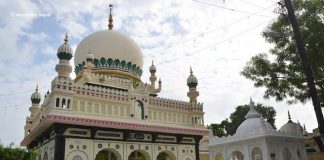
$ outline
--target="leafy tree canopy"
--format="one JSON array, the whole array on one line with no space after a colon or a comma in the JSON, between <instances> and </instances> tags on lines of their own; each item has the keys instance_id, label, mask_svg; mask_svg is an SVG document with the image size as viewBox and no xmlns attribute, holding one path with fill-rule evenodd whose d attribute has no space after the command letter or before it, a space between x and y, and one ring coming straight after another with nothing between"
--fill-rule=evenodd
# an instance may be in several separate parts
<instances>
[{"instance_id":1,"label":"leafy tree canopy","mask_svg":"<svg viewBox=\"0 0 324 160\"><path fill-rule=\"evenodd\" d=\"M0 160L35 160L36 158L35 154L31 152L29 152L25 149L16 147L15 148L14 143L12 143L6 147L1 144L0 145Z\"/></svg>"},{"instance_id":2,"label":"leafy tree canopy","mask_svg":"<svg viewBox=\"0 0 324 160\"><path fill-rule=\"evenodd\" d=\"M213 123L209 125L207 125L207 128L212 130L214 135L220 137L224 136L233 135L236 131L240 124L245 120L245 116L249 110L249 105L241 105L236 107L236 110L232 113L231 113L229 118L227 118L220 123L221 124L215 123ZM267 106L262 106L264 105L258 103L255 107L255 108L263 117L268 122L275 128L275 120L276 112L273 107Z\"/></svg>"},{"instance_id":3,"label":"leafy tree canopy","mask_svg":"<svg viewBox=\"0 0 324 160\"><path fill-rule=\"evenodd\" d=\"M270 50L268 54L264 53L254 56L246 65L241 73L245 77L253 81L255 87L266 87L264 98L274 97L278 101L287 100L288 103L305 102L310 98L305 76L301 61L299 56L293 36L293 32L285 10L279 6L277 10L282 13L265 29L263 36L267 41L275 46ZM294 0L293 3L296 15L304 41L308 58L313 72L314 73L315 83L322 106L324 105L324 0ZM276 34L268 34L272 32Z\"/></svg>"}]
</instances>

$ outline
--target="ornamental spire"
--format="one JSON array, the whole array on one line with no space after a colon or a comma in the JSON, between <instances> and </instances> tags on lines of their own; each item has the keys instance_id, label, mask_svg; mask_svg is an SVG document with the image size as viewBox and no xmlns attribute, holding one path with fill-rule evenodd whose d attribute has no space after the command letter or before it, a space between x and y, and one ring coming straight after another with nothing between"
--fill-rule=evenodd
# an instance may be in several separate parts
<instances>
[{"instance_id":1,"label":"ornamental spire","mask_svg":"<svg viewBox=\"0 0 324 160\"><path fill-rule=\"evenodd\" d=\"M292 122L291 117L289 110L288 111L288 122L292 123L290 122Z\"/></svg>"},{"instance_id":2,"label":"ornamental spire","mask_svg":"<svg viewBox=\"0 0 324 160\"><path fill-rule=\"evenodd\" d=\"M254 105L254 103L251 97L250 98L250 110L255 110Z\"/></svg>"},{"instance_id":3,"label":"ornamental spire","mask_svg":"<svg viewBox=\"0 0 324 160\"><path fill-rule=\"evenodd\" d=\"M68 33L66 32L64 40L65 43L68 43Z\"/></svg>"},{"instance_id":4,"label":"ornamental spire","mask_svg":"<svg viewBox=\"0 0 324 160\"><path fill-rule=\"evenodd\" d=\"M111 4L109 4L110 11L109 16L109 20L108 29L111 30L112 30L113 26L112 12L113 5Z\"/></svg>"},{"instance_id":5,"label":"ornamental spire","mask_svg":"<svg viewBox=\"0 0 324 160\"><path fill-rule=\"evenodd\" d=\"M38 84L37 82L36 89L36 93L38 90Z\"/></svg>"},{"instance_id":6,"label":"ornamental spire","mask_svg":"<svg viewBox=\"0 0 324 160\"><path fill-rule=\"evenodd\" d=\"M190 68L190 73L192 76L193 73L191 65Z\"/></svg>"}]
</instances>

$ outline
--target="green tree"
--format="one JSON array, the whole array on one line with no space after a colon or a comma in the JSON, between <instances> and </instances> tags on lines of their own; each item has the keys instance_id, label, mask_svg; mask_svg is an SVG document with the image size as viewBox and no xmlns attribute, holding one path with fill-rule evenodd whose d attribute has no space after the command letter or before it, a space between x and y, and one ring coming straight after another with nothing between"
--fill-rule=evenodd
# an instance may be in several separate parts
<instances>
[{"instance_id":1,"label":"green tree","mask_svg":"<svg viewBox=\"0 0 324 160\"><path fill-rule=\"evenodd\" d=\"M36 157L34 153L30 152L29 152L25 149L17 147L14 146L14 143L12 143L6 147L1 144L0 145L0 160L30 160L37 159L34 157Z\"/></svg>"},{"instance_id":2,"label":"green tree","mask_svg":"<svg viewBox=\"0 0 324 160\"><path fill-rule=\"evenodd\" d=\"M293 36L293 32L291 26L284 9L278 7L278 12L285 13L280 15L263 31L263 36L269 43L274 44L272 49L270 49L269 54L264 53L254 56L246 65L241 73L245 77L253 81L255 87L266 87L264 98L274 97L278 101L287 100L288 103L293 103L300 102L305 103L310 98L309 93L309 89L307 85L305 76L301 61L297 52L296 45ZM294 0L293 3L295 9L295 13L300 26L301 33L303 37L308 58L314 75L315 83L322 106L324 105L324 0ZM269 33L276 33L270 36Z\"/></svg>"},{"instance_id":3,"label":"green tree","mask_svg":"<svg viewBox=\"0 0 324 160\"><path fill-rule=\"evenodd\" d=\"M208 125L207 124L207 128L212 130L214 135L220 137L224 136L233 135L236 131L240 124L245 120L245 116L249 110L249 105L239 105L241 106L237 106L234 112L230 114L229 120L228 117L219 124L215 123ZM275 120L276 112L273 108L273 107L268 106L264 106L261 104L256 104L255 109L261 114L264 119L268 122L275 128Z\"/></svg>"}]
</instances>

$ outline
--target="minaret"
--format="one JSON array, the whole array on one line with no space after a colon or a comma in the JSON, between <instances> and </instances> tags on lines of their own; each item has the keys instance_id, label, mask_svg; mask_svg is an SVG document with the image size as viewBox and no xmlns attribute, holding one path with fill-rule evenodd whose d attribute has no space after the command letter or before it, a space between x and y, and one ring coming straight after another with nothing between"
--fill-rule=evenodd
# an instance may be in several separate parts
<instances>
[{"instance_id":1,"label":"minaret","mask_svg":"<svg viewBox=\"0 0 324 160\"><path fill-rule=\"evenodd\" d=\"M107 21L109 21L108 25L108 29L111 30L113 29L113 25L112 12L113 5L111 4L109 4L110 11L109 14L109 20Z\"/></svg>"},{"instance_id":2,"label":"minaret","mask_svg":"<svg viewBox=\"0 0 324 160\"><path fill-rule=\"evenodd\" d=\"M189 92L187 92L187 96L190 98L190 102L196 104L197 104L197 98L199 95L199 93L196 88L198 84L198 80L197 79L193 74L192 68L190 66L190 74L188 78L187 79L187 84L189 88Z\"/></svg>"},{"instance_id":3,"label":"minaret","mask_svg":"<svg viewBox=\"0 0 324 160\"><path fill-rule=\"evenodd\" d=\"M150 85L150 89L153 93L155 95L161 91L162 83L160 78L158 82L159 85L157 89L156 90L155 85L157 78L155 74L156 72L156 68L153 62L153 61L152 59L152 64L149 69L149 70L151 74L151 76L149 78L151 83Z\"/></svg>"},{"instance_id":4,"label":"minaret","mask_svg":"<svg viewBox=\"0 0 324 160\"><path fill-rule=\"evenodd\" d=\"M55 70L57 71L59 79L60 78L69 78L70 80L70 74L72 71L72 66L70 65L69 60L71 60L73 52L73 51L69 44L68 43L68 37L67 32L65 36L64 43L58 48L57 55L58 59L59 57L59 63L56 65Z\"/></svg>"},{"instance_id":5,"label":"minaret","mask_svg":"<svg viewBox=\"0 0 324 160\"><path fill-rule=\"evenodd\" d=\"M27 136L29 133L33 122L35 118L35 116L40 109L39 105L41 100L41 96L39 92L38 91L38 86L37 84L35 92L31 95L31 101L32 103L31 107L29 107L30 114L31 115L26 117L26 123L24 128L25 132L25 136Z\"/></svg>"},{"instance_id":6,"label":"minaret","mask_svg":"<svg viewBox=\"0 0 324 160\"><path fill-rule=\"evenodd\" d=\"M39 105L41 100L41 96L39 92L38 91L38 86L37 84L35 92L31 95L31 99L32 105L29 109L29 110L31 114L31 119L33 119L36 114L39 110L40 109Z\"/></svg>"}]
</instances>

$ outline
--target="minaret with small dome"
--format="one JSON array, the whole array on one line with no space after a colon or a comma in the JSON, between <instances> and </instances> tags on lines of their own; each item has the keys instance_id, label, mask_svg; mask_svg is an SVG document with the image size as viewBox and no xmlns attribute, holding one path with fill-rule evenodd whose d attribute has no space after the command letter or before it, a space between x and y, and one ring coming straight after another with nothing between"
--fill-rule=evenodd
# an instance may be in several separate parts
<instances>
[{"instance_id":1,"label":"minaret with small dome","mask_svg":"<svg viewBox=\"0 0 324 160\"><path fill-rule=\"evenodd\" d=\"M199 96L199 92L197 90L198 80L195 75L193 75L192 67L190 67L190 74L188 78L187 79L187 85L189 88L189 92L187 92L187 95L190 99L190 103L192 103L196 104L197 102L197 97Z\"/></svg>"},{"instance_id":2,"label":"minaret with small dome","mask_svg":"<svg viewBox=\"0 0 324 160\"><path fill-rule=\"evenodd\" d=\"M67 32L64 39L64 43L58 48L57 52L57 56L59 59L59 63L56 65L55 70L57 71L59 79L60 78L70 78L70 75L72 71L72 67L69 62L71 60L73 53L72 47L68 44L68 37Z\"/></svg>"},{"instance_id":3,"label":"minaret with small dome","mask_svg":"<svg viewBox=\"0 0 324 160\"><path fill-rule=\"evenodd\" d=\"M155 74L157 70L154 64L153 60L152 59L152 63L150 67L149 66L149 71L151 75L150 75L149 79L151 83L150 84L151 95L156 96L157 96L157 92L158 93L161 91L162 83L161 79L159 79L158 84L158 88L156 88L156 84L157 78Z\"/></svg>"},{"instance_id":4,"label":"minaret with small dome","mask_svg":"<svg viewBox=\"0 0 324 160\"><path fill-rule=\"evenodd\" d=\"M37 115L40 109L41 94L39 93L38 89L38 85L36 85L36 87L35 92L31 94L31 106L29 107L30 115L31 116L27 116L26 120L26 124L24 128L25 128L25 135L27 135L31 128L31 124L34 120L35 119L35 115Z\"/></svg>"}]
</instances>

